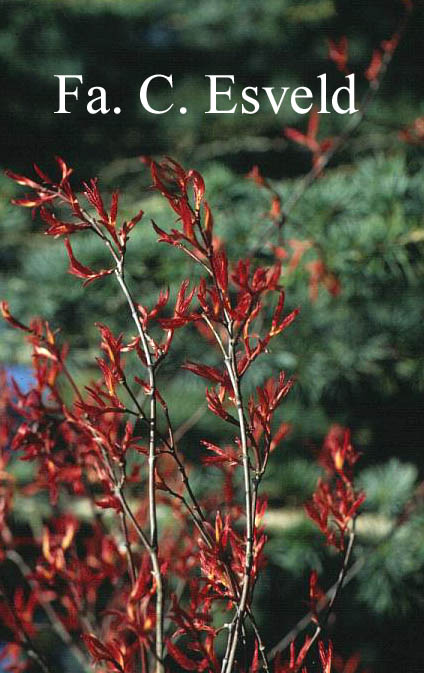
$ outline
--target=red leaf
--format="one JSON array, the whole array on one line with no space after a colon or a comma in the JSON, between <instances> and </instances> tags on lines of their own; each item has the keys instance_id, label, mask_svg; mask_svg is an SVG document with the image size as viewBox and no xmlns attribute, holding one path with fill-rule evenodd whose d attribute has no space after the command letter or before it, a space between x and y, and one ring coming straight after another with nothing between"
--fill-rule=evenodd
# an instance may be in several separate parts
<instances>
[{"instance_id":1,"label":"red leaf","mask_svg":"<svg viewBox=\"0 0 424 673\"><path fill-rule=\"evenodd\" d=\"M41 170L39 166L35 163L33 165L35 171L42 181L48 184L53 184L53 182L49 176Z\"/></svg>"},{"instance_id":2,"label":"red leaf","mask_svg":"<svg viewBox=\"0 0 424 673\"><path fill-rule=\"evenodd\" d=\"M232 423L238 425L237 421L226 411L220 399L214 390L206 390L206 397L208 404L208 408L217 416L224 420Z\"/></svg>"},{"instance_id":3,"label":"red leaf","mask_svg":"<svg viewBox=\"0 0 424 673\"><path fill-rule=\"evenodd\" d=\"M188 288L190 281L187 279L182 282L177 295L175 309L175 313L178 315L182 314L184 315L188 308L193 298L196 288L194 287L186 298L186 292Z\"/></svg>"},{"instance_id":4,"label":"red leaf","mask_svg":"<svg viewBox=\"0 0 424 673\"><path fill-rule=\"evenodd\" d=\"M27 332L31 332L30 328L29 328L19 321L12 316L10 312L8 302L3 300L0 304L0 308L1 314L4 320L13 327Z\"/></svg>"},{"instance_id":5,"label":"red leaf","mask_svg":"<svg viewBox=\"0 0 424 673\"><path fill-rule=\"evenodd\" d=\"M260 172L259 166L255 165L251 169L246 176L249 179L253 180L258 186L263 187L268 187L267 183L265 179Z\"/></svg>"},{"instance_id":6,"label":"red leaf","mask_svg":"<svg viewBox=\"0 0 424 673\"><path fill-rule=\"evenodd\" d=\"M164 242L168 243L172 245L178 245L183 238L183 234L180 233L174 230L173 229L172 234L169 234L163 230L152 220L152 225L155 231L159 236L158 242Z\"/></svg>"},{"instance_id":7,"label":"red leaf","mask_svg":"<svg viewBox=\"0 0 424 673\"><path fill-rule=\"evenodd\" d=\"M365 72L365 77L371 82L376 80L380 72L382 63L382 54L380 50L374 50L370 63L368 67Z\"/></svg>"},{"instance_id":8,"label":"red leaf","mask_svg":"<svg viewBox=\"0 0 424 673\"><path fill-rule=\"evenodd\" d=\"M283 422L278 428L273 437L270 446L270 451L273 451L290 432L292 427L289 423Z\"/></svg>"},{"instance_id":9,"label":"red leaf","mask_svg":"<svg viewBox=\"0 0 424 673\"><path fill-rule=\"evenodd\" d=\"M205 235L206 239L210 245L212 241L213 224L213 218L211 210L207 202L204 200L204 227Z\"/></svg>"},{"instance_id":10,"label":"red leaf","mask_svg":"<svg viewBox=\"0 0 424 673\"><path fill-rule=\"evenodd\" d=\"M331 673L332 658L333 652L333 646L331 641L329 641L328 649L326 652L323 642L319 641L318 645L320 658L322 667L322 673Z\"/></svg>"},{"instance_id":11,"label":"red leaf","mask_svg":"<svg viewBox=\"0 0 424 673\"><path fill-rule=\"evenodd\" d=\"M177 663L181 666L183 670L190 671L198 671L198 663L192 660L186 655L175 645L170 641L168 641L167 646L168 652Z\"/></svg>"},{"instance_id":12,"label":"red leaf","mask_svg":"<svg viewBox=\"0 0 424 673\"><path fill-rule=\"evenodd\" d=\"M224 383L224 378L223 374L216 369L212 367L207 365L203 365L192 362L187 362L181 367L188 370L199 376L200 376L216 383Z\"/></svg>"},{"instance_id":13,"label":"red leaf","mask_svg":"<svg viewBox=\"0 0 424 673\"><path fill-rule=\"evenodd\" d=\"M316 139L319 125L319 120L317 107L313 106L310 113L308 123L307 133L305 135L296 129L289 127L285 128L284 132L287 137L297 143L307 147L312 152L319 152L320 148L319 144Z\"/></svg>"},{"instance_id":14,"label":"red leaf","mask_svg":"<svg viewBox=\"0 0 424 673\"><path fill-rule=\"evenodd\" d=\"M161 192L164 197L168 200L171 205L173 205L174 198L170 191L166 187L162 178L162 170L155 161L151 161L150 165L151 173L153 180L153 184L154 188Z\"/></svg>"},{"instance_id":15,"label":"red leaf","mask_svg":"<svg viewBox=\"0 0 424 673\"><path fill-rule=\"evenodd\" d=\"M81 223L77 224L69 222L64 222L58 219L55 214L51 212L44 207L40 207L40 215L44 222L46 222L49 226L45 233L48 235L58 236L66 234L70 234L80 230L86 229L90 227L90 223Z\"/></svg>"},{"instance_id":16,"label":"red leaf","mask_svg":"<svg viewBox=\"0 0 424 673\"><path fill-rule=\"evenodd\" d=\"M400 39L400 37L399 33L395 33L389 40L383 40L381 43L381 47L384 52L386 52L393 53L397 47L399 43Z\"/></svg>"},{"instance_id":17,"label":"red leaf","mask_svg":"<svg viewBox=\"0 0 424 673\"><path fill-rule=\"evenodd\" d=\"M301 309L294 309L289 315L285 317L278 327L274 330L272 335L275 336L275 335L280 333L286 329L295 319L299 313Z\"/></svg>"},{"instance_id":18,"label":"red leaf","mask_svg":"<svg viewBox=\"0 0 424 673\"><path fill-rule=\"evenodd\" d=\"M318 110L317 106L313 106L310 112L308 121L307 136L310 140L315 140L318 132L319 125L319 121Z\"/></svg>"},{"instance_id":19,"label":"red leaf","mask_svg":"<svg viewBox=\"0 0 424 673\"><path fill-rule=\"evenodd\" d=\"M196 240L194 232L194 216L190 207L186 199L182 199L179 203L179 213L183 224L183 228L184 234L190 241L196 244Z\"/></svg>"},{"instance_id":20,"label":"red leaf","mask_svg":"<svg viewBox=\"0 0 424 673\"><path fill-rule=\"evenodd\" d=\"M214 464L227 463L232 466L238 465L242 463L236 451L230 447L226 447L223 449L216 445L210 442L205 440L201 440L201 443L205 446L207 450L215 454L213 457L209 456L203 458L202 462L205 464Z\"/></svg>"},{"instance_id":21,"label":"red leaf","mask_svg":"<svg viewBox=\"0 0 424 673\"><path fill-rule=\"evenodd\" d=\"M96 279L104 276L113 273L114 269L102 270L97 272L79 262L74 256L70 242L68 237L65 240L65 244L68 254L70 261L69 273L70 273L78 277L86 279L84 286Z\"/></svg>"},{"instance_id":22,"label":"red leaf","mask_svg":"<svg viewBox=\"0 0 424 673\"><path fill-rule=\"evenodd\" d=\"M99 659L109 658L110 656L108 649L98 639L98 638L91 634L83 634L83 639L90 653L94 658Z\"/></svg>"},{"instance_id":23,"label":"red leaf","mask_svg":"<svg viewBox=\"0 0 424 673\"><path fill-rule=\"evenodd\" d=\"M9 170L6 170L5 173L10 179L14 180L17 184L29 187L37 191L40 190L41 186L40 184L20 174L15 173Z\"/></svg>"},{"instance_id":24,"label":"red leaf","mask_svg":"<svg viewBox=\"0 0 424 673\"><path fill-rule=\"evenodd\" d=\"M115 190L112 195L112 198L109 221L110 219L110 224L114 227L116 226L116 222L118 209L119 193Z\"/></svg>"},{"instance_id":25,"label":"red leaf","mask_svg":"<svg viewBox=\"0 0 424 673\"><path fill-rule=\"evenodd\" d=\"M114 509L119 512L123 510L120 502L118 498L112 495L107 495L97 500L95 500L95 504L100 507L106 509L110 508Z\"/></svg>"},{"instance_id":26,"label":"red leaf","mask_svg":"<svg viewBox=\"0 0 424 673\"><path fill-rule=\"evenodd\" d=\"M205 191L205 184L203 178L200 173L194 170L190 170L187 174L187 180L192 182L194 191L195 199L195 209L198 210L202 201L204 197Z\"/></svg>"},{"instance_id":27,"label":"red leaf","mask_svg":"<svg viewBox=\"0 0 424 673\"><path fill-rule=\"evenodd\" d=\"M108 224L109 221L98 186L97 178L90 180L90 184L84 183L85 190L84 194L87 199L95 209L103 223Z\"/></svg>"},{"instance_id":28,"label":"red leaf","mask_svg":"<svg viewBox=\"0 0 424 673\"><path fill-rule=\"evenodd\" d=\"M54 195L48 196L44 196L37 197L25 197L11 200L13 204L18 206L31 208L35 208L46 202L54 199L55 197Z\"/></svg>"},{"instance_id":29,"label":"red leaf","mask_svg":"<svg viewBox=\"0 0 424 673\"><path fill-rule=\"evenodd\" d=\"M59 156L54 157L60 168L62 173L61 184L66 181L67 181L71 174L72 174L73 170L72 168L68 167L64 160Z\"/></svg>"},{"instance_id":30,"label":"red leaf","mask_svg":"<svg viewBox=\"0 0 424 673\"><path fill-rule=\"evenodd\" d=\"M297 143L305 146L312 151L316 151L319 147L317 141L314 142L304 134L294 128L286 127L284 130L286 137L293 141Z\"/></svg>"},{"instance_id":31,"label":"red leaf","mask_svg":"<svg viewBox=\"0 0 424 673\"><path fill-rule=\"evenodd\" d=\"M144 211L140 210L128 223L124 223L123 228L124 232L128 234L141 219L143 217Z\"/></svg>"},{"instance_id":32,"label":"red leaf","mask_svg":"<svg viewBox=\"0 0 424 673\"><path fill-rule=\"evenodd\" d=\"M220 250L220 251L214 254L213 261L214 272L215 272L217 283L221 290L225 293L228 288L228 262L226 254L224 250Z\"/></svg>"},{"instance_id":33,"label":"red leaf","mask_svg":"<svg viewBox=\"0 0 424 673\"><path fill-rule=\"evenodd\" d=\"M346 68L348 57L348 42L346 36L342 36L337 43L335 40L328 39L328 43L329 51L328 55L330 59L334 62L339 70L346 73Z\"/></svg>"}]
</instances>

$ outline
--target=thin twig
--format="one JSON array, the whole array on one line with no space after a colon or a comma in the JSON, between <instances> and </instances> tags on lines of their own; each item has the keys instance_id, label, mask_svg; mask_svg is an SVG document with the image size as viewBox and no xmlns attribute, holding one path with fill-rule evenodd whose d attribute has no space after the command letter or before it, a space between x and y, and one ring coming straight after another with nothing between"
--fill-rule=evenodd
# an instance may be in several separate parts
<instances>
[{"instance_id":1,"label":"thin twig","mask_svg":"<svg viewBox=\"0 0 424 673\"><path fill-rule=\"evenodd\" d=\"M164 673L163 654L164 630L164 602L163 585L158 554L158 535L156 497L156 485L155 481L157 452L156 451L156 424L157 420L155 367L149 347L147 334L143 327L132 296L124 277L124 252L119 256L108 238L101 230L94 219L88 218L96 234L102 239L109 250L116 264L114 271L115 276L127 302L141 341L147 368L149 380L149 445L148 468L148 484L150 535L149 542L138 524L127 503L123 491L123 486L119 487L117 494L126 513L131 520L150 555L156 587L156 641L155 645L156 673Z\"/></svg>"},{"instance_id":2,"label":"thin twig","mask_svg":"<svg viewBox=\"0 0 424 673\"><path fill-rule=\"evenodd\" d=\"M232 324L230 320L227 325L229 333L228 357L226 357L225 362L233 389L240 430L240 438L242 453L243 472L245 495L246 539L246 546L244 568L240 600L238 604L235 625L230 638L231 642L228 653L228 661L223 669L223 673L231 673L234 663L240 632L248 602L250 583L250 575L253 558L253 549L254 521L252 515L252 485L250 477L250 467L246 426L243 407L242 396L235 352L235 343L232 331Z\"/></svg>"},{"instance_id":3,"label":"thin twig","mask_svg":"<svg viewBox=\"0 0 424 673\"><path fill-rule=\"evenodd\" d=\"M278 653L283 651L290 645L300 632L304 630L314 618L316 614L326 609L324 617L317 625L315 631L309 644L309 650L321 633L330 616L331 612L343 586L352 579L360 571L364 561L360 559L348 570L350 560L355 539L355 527L353 522L342 564L337 580L317 605L316 613L310 611L300 620L293 629L272 648L268 654L268 660L271 661Z\"/></svg>"}]
</instances>

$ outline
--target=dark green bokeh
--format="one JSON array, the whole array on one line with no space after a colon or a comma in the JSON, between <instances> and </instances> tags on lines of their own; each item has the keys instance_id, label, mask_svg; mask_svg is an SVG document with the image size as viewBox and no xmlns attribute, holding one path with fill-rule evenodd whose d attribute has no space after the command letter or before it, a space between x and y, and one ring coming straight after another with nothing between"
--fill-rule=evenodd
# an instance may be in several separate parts
<instances>
[{"instance_id":1,"label":"dark green bokeh","mask_svg":"<svg viewBox=\"0 0 424 673\"><path fill-rule=\"evenodd\" d=\"M138 155L165 153L203 172L220 234L234 256L261 240L270 223L263 217L269 205L266 196L243 176L256 163L286 201L310 162L309 154L284 140L284 125L305 128L306 121L285 107L278 117L265 108L257 115L207 115L207 74L234 74L238 90L243 86L317 86L316 76L327 71L331 87L343 85L342 76L327 59L326 37L349 36L351 65L357 75L358 96L367 86L361 75L375 46L392 34L402 12L401 1L270 0L260 4L255 0L175 0L46 0L37 2L3 1L0 34L2 167L29 173L32 161L51 169L53 155L60 154L77 169L74 183L98 174L105 189L122 188L124 217L142 208L161 225L168 226L173 218L163 201L147 190L150 181ZM424 473L421 446L423 377L422 340L424 170L421 149L402 145L395 131L424 113L422 69L423 8L418 7L377 99L359 130L325 175L304 196L284 229L284 240L313 238L323 249L328 266L340 277L342 292L334 299L322 288L314 305L307 295L307 274L301 267L286 281L288 308L301 305L301 317L258 366L257 382L281 368L297 374L298 382L281 415L295 426L284 450L274 456L266 486L272 509L297 512L311 491L317 474L310 457L332 421L349 425L362 452L361 479L368 494L367 513L393 522ZM421 513L388 539L372 528L360 534L356 555L365 557L365 566L343 596L333 634L339 650L346 655L359 648L376 673L383 673L393 667L413 673L422 670L423 646L417 636L423 604L424 538ZM22 319L40 313L62 329L73 345L71 363L81 380L96 372L92 365L99 338L92 322L98 318L117 330L129 329L123 301L106 280L82 290L79 281L67 274L63 243L42 237L38 218L33 223L27 213L8 204L17 188L1 177L0 293ZM312 566L323 572L322 585L330 585L337 573L337 560L326 551L312 528L301 520L271 528L270 563L258 591L258 607L268 644L272 646L304 612L305 580ZM147 219L139 225L130 243L129 266L138 300L150 305L162 284L169 283L173 288L192 271L176 252L157 246ZM183 421L205 387L188 374L172 369L186 357L187 341L178 337L172 361L161 372L176 423ZM138 88L145 77L154 73L174 74L176 109L164 116L149 115L139 107ZM81 103L69 99L70 115L57 115L57 82L53 74L83 74ZM97 84L107 88L112 105L121 105L122 115L87 115L84 91ZM27 362L28 351L16 343L16 335L1 326L0 358L7 364ZM186 437L185 452L194 460L199 451L199 437L218 432L207 413ZM103 252L96 242L80 238L73 245L84 261L103 263ZM346 118L332 114L322 120L322 138L345 127ZM203 343L192 334L189 357L203 358ZM155 99L159 107L168 105L168 90L162 88ZM263 262L272 261L269 249L262 245L258 256ZM187 116L177 113L183 103L188 109ZM207 488L198 474L196 488ZM315 259L309 251L304 261Z\"/></svg>"}]
</instances>

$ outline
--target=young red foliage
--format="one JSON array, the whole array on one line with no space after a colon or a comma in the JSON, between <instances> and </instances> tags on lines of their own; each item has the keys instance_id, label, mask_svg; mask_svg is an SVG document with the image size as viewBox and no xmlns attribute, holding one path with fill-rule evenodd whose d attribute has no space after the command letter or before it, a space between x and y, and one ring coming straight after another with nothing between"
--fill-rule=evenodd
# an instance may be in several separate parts
<instances>
[{"instance_id":1,"label":"young red foliage","mask_svg":"<svg viewBox=\"0 0 424 673\"><path fill-rule=\"evenodd\" d=\"M50 236L64 236L72 273L89 283L103 276L114 276L125 298L137 334L115 336L104 323L96 323L100 333L100 378L81 391L67 364L67 351L48 324L36 319L28 326L13 317L6 302L2 304L3 316L10 326L23 332L32 348L35 384L25 393L14 383L3 404L15 414L1 437L3 457L9 451L34 465L34 480L22 490L27 497L47 491L52 508L41 535L24 541L33 548L33 563L23 579L25 587L1 608L1 618L12 634L8 654L14 658L13 671L29 671L30 652L43 661L30 641L39 634L32 614L40 608L84 670L89 670L89 659L103 671L162 673L172 667L171 660L185 670L202 673L271 670L253 612L254 589L263 566L266 535L261 522L268 504L258 493L271 454L291 430L286 421L275 423L275 415L295 381L281 372L249 393L243 378L273 340L282 338L299 313L296 308L285 314L285 293L281 283L281 263L261 268L252 258L229 260L223 242L214 237L214 222L201 175L169 159L159 164L149 159L153 188L162 194L177 217L177 227L168 232L152 224L160 241L179 248L204 274L196 287L183 280L177 292L172 315L166 316L170 290L162 290L153 309L136 302L124 274L128 236L143 212L118 227L118 192L113 192L109 211L95 179L82 186L89 213L69 183L72 171L59 159L60 177L56 183L36 167L41 183L10 172L10 177L34 192L18 204L38 209ZM190 466L181 453L164 393L159 389L157 367L170 352L175 331L200 323L208 345L215 341L214 362L184 362L181 367L213 384L205 393L208 408L228 426L232 436L223 445L203 439L205 467L220 470L222 490L196 495L189 478ZM345 534L364 496L354 492L351 472L356 456L347 436L334 431L326 439L320 460L330 474L327 482L321 482L308 509L331 543L343 550ZM111 267L97 272L76 259L68 238L83 232L99 237L111 256ZM20 559L22 545L8 522L14 495L7 476L3 490L2 558ZM292 643L289 662L275 661L275 673L307 672L306 657L314 642L308 636L297 654ZM84 521L63 509L63 503L75 498L92 512ZM323 673L330 673L333 647L317 642ZM168 509L174 526L158 525L157 505ZM318 616L319 591L315 577L310 583L310 602ZM306 139L310 145L316 144L317 118L312 114ZM253 657L245 670L246 627L251 635ZM294 244L293 269L310 243ZM68 220L60 220L53 209L56 203L68 210ZM216 615L226 616L227 627L217 627ZM222 658L220 635L225 630L226 653ZM262 188L268 185L256 171L252 176ZM273 219L282 215L273 198ZM171 589L177 583L184 589L177 594ZM240 495L238 473L244 484Z\"/></svg>"}]
</instances>

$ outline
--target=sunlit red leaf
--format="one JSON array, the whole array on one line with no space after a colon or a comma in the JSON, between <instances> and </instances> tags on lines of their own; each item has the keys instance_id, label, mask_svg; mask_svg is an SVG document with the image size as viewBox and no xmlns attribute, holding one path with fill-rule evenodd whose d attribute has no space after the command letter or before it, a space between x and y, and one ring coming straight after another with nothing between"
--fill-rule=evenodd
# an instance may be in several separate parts
<instances>
[{"instance_id":1,"label":"sunlit red leaf","mask_svg":"<svg viewBox=\"0 0 424 673\"><path fill-rule=\"evenodd\" d=\"M197 375L207 379L216 383L224 383L224 375L220 371L213 367L192 362L188 361L181 367L192 372Z\"/></svg>"},{"instance_id":2,"label":"sunlit red leaf","mask_svg":"<svg viewBox=\"0 0 424 673\"><path fill-rule=\"evenodd\" d=\"M168 652L176 662L180 665L183 670L190 671L199 671L198 663L189 658L180 648L175 645L169 640L167 644Z\"/></svg>"},{"instance_id":3,"label":"sunlit red leaf","mask_svg":"<svg viewBox=\"0 0 424 673\"><path fill-rule=\"evenodd\" d=\"M31 332L30 328L29 328L12 316L11 312L10 314L9 303L3 299L0 304L1 314L4 320L13 327L21 330L27 332Z\"/></svg>"},{"instance_id":4,"label":"sunlit red leaf","mask_svg":"<svg viewBox=\"0 0 424 673\"><path fill-rule=\"evenodd\" d=\"M65 239L65 244L68 254L70 262L69 273L81 278L85 279L84 286L96 279L113 273L113 269L102 270L97 272L89 267L86 266L81 263L75 258L70 242L68 238Z\"/></svg>"}]
</instances>

